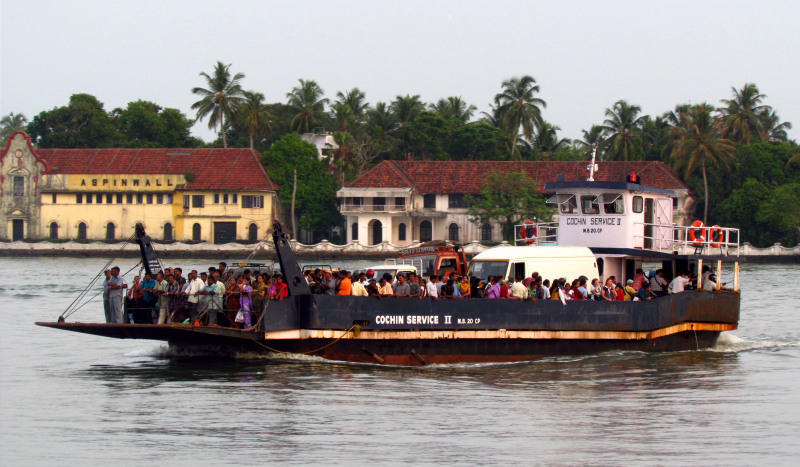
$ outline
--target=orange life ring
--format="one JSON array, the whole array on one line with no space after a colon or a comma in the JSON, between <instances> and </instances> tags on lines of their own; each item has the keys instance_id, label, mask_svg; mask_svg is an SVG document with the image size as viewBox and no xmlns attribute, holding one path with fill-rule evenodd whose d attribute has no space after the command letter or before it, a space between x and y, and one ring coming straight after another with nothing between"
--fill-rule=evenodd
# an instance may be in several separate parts
<instances>
[{"instance_id":1,"label":"orange life ring","mask_svg":"<svg viewBox=\"0 0 800 467\"><path fill-rule=\"evenodd\" d=\"M707 229L703 229L704 225L702 221L697 220L693 222L692 227L689 231L689 240L693 246L698 247L703 245L706 241L706 237Z\"/></svg>"},{"instance_id":2,"label":"orange life ring","mask_svg":"<svg viewBox=\"0 0 800 467\"><path fill-rule=\"evenodd\" d=\"M523 238L527 239L525 244L533 244L537 236L538 231L536 226L534 225L533 221L525 220L523 223Z\"/></svg>"},{"instance_id":3,"label":"orange life ring","mask_svg":"<svg viewBox=\"0 0 800 467\"><path fill-rule=\"evenodd\" d=\"M709 237L711 247L718 248L721 243L725 243L726 240L724 231L720 227L720 226L715 224L710 230Z\"/></svg>"}]
</instances>

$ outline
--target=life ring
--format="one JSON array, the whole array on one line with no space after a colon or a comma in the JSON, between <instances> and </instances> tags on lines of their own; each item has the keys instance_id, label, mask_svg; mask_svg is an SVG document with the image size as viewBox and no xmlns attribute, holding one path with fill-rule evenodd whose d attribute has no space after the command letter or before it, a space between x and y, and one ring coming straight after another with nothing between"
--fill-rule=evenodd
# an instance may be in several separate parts
<instances>
[{"instance_id":1,"label":"life ring","mask_svg":"<svg viewBox=\"0 0 800 467\"><path fill-rule=\"evenodd\" d=\"M534 222L530 220L526 220L522 223L524 224L522 229L523 233L522 238L526 239L526 244L533 244L537 238L538 230L536 225L534 225Z\"/></svg>"},{"instance_id":2,"label":"life ring","mask_svg":"<svg viewBox=\"0 0 800 467\"><path fill-rule=\"evenodd\" d=\"M724 231L721 229L719 225L714 225L710 230L709 237L710 245L715 248L719 247L721 243L725 243L726 240Z\"/></svg>"},{"instance_id":3,"label":"life ring","mask_svg":"<svg viewBox=\"0 0 800 467\"><path fill-rule=\"evenodd\" d=\"M693 222L692 227L689 231L689 240L693 246L698 247L703 245L706 241L706 233L707 229L703 229L704 225L702 221L697 220Z\"/></svg>"}]
</instances>

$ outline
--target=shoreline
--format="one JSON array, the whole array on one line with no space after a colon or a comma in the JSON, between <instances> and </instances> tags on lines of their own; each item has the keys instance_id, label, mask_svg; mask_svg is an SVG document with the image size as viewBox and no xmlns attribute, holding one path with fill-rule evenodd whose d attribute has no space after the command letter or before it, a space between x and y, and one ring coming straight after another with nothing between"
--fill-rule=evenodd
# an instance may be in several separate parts
<instances>
[{"instance_id":1,"label":"shoreline","mask_svg":"<svg viewBox=\"0 0 800 467\"><path fill-rule=\"evenodd\" d=\"M122 258L136 258L140 256L138 245L124 242L112 243L98 242L80 243L71 241L58 243L44 241L34 242L16 241L18 242L0 242L0 257L62 257L95 258L111 257ZM189 258L231 260L244 260L256 251L251 259L255 261L274 258L275 250L270 246L265 248L264 243L246 245L237 243L218 245L206 243L189 244L180 242L168 243L154 243L153 244L159 257L167 259ZM400 249L407 248L386 243L372 246L351 245L334 245L324 240L316 245L304 245L294 241L290 242L297 257L303 259L381 260L395 257ZM740 256L742 263L769 264L800 264L800 246L790 249L778 245L762 249L746 245L745 250L750 250ZM464 246L465 251L470 257L489 248L476 242Z\"/></svg>"}]
</instances>

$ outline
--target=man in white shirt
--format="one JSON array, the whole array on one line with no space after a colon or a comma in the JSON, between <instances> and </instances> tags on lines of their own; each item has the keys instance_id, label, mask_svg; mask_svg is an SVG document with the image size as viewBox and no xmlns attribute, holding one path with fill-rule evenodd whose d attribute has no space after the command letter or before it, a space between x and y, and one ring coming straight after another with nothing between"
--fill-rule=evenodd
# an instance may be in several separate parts
<instances>
[{"instance_id":1,"label":"man in white shirt","mask_svg":"<svg viewBox=\"0 0 800 467\"><path fill-rule=\"evenodd\" d=\"M686 286L692 282L689 278L687 272L684 272L674 278L670 284L669 287L671 293L679 293L684 291Z\"/></svg>"},{"instance_id":2,"label":"man in white shirt","mask_svg":"<svg viewBox=\"0 0 800 467\"><path fill-rule=\"evenodd\" d=\"M192 270L188 277L186 293L187 295L187 308L190 319L190 323L193 323L198 313L198 294L205 285L202 280L198 278L196 270Z\"/></svg>"},{"instance_id":3,"label":"man in white shirt","mask_svg":"<svg viewBox=\"0 0 800 467\"><path fill-rule=\"evenodd\" d=\"M524 285L522 281L522 278L518 276L511 286L510 290L510 294L509 298L521 300L527 299L529 295L528 290Z\"/></svg>"},{"instance_id":4,"label":"man in white shirt","mask_svg":"<svg viewBox=\"0 0 800 467\"><path fill-rule=\"evenodd\" d=\"M426 291L428 296L435 301L438 301L438 287L437 289L438 276L432 275L429 282L426 285Z\"/></svg>"}]
</instances>

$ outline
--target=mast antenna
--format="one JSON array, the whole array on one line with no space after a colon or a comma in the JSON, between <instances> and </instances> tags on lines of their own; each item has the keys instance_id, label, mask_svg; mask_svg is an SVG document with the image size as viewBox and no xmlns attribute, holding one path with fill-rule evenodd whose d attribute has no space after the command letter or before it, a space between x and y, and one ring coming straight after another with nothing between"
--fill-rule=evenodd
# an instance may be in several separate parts
<instances>
[{"instance_id":1,"label":"mast antenna","mask_svg":"<svg viewBox=\"0 0 800 467\"><path fill-rule=\"evenodd\" d=\"M598 142L592 143L592 153L591 164L587 168L589 171L589 176L588 181L594 181L594 174L597 169L598 171L598 166L596 163L596 154L598 146Z\"/></svg>"}]
</instances>

